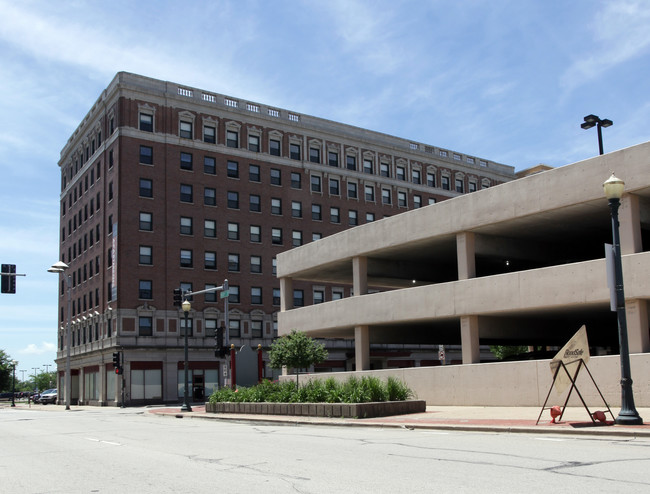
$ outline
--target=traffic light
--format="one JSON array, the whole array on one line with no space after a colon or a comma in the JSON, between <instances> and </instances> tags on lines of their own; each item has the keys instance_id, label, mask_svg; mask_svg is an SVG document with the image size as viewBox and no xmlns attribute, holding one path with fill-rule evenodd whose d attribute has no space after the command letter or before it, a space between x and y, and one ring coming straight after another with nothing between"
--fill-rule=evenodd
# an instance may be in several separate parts
<instances>
[{"instance_id":1,"label":"traffic light","mask_svg":"<svg viewBox=\"0 0 650 494\"><path fill-rule=\"evenodd\" d=\"M12 264L1 264L1 270L2 274L1 277L1 293L9 293L13 294L16 293L16 277L14 273L16 273L16 265Z\"/></svg>"},{"instance_id":2,"label":"traffic light","mask_svg":"<svg viewBox=\"0 0 650 494\"><path fill-rule=\"evenodd\" d=\"M216 333L215 338L216 342L215 357L224 357L227 352L224 346L224 331L223 327L218 327Z\"/></svg>"},{"instance_id":3,"label":"traffic light","mask_svg":"<svg viewBox=\"0 0 650 494\"><path fill-rule=\"evenodd\" d=\"M173 291L173 297L174 303L172 304L176 307L181 307L182 303L182 292L180 288L175 288Z\"/></svg>"},{"instance_id":4,"label":"traffic light","mask_svg":"<svg viewBox=\"0 0 650 494\"><path fill-rule=\"evenodd\" d=\"M120 375L124 372L123 371L120 360L121 360L121 353L119 352L113 352L113 364L115 369L115 373L119 375Z\"/></svg>"}]
</instances>

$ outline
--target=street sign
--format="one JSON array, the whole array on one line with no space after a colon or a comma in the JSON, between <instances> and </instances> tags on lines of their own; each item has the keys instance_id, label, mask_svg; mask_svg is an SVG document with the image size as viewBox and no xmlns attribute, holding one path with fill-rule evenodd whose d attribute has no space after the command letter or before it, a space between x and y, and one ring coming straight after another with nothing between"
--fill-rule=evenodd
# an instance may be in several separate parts
<instances>
[{"instance_id":1,"label":"street sign","mask_svg":"<svg viewBox=\"0 0 650 494\"><path fill-rule=\"evenodd\" d=\"M229 291L227 290L225 290L220 293L220 298L223 299L228 297L229 295Z\"/></svg>"}]
</instances>

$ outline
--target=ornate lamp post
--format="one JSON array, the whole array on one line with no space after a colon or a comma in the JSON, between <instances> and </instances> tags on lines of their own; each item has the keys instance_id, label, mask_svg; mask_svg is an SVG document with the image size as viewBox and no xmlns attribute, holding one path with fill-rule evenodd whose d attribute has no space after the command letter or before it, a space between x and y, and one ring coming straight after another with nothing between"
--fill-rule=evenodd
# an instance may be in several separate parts
<instances>
[{"instance_id":1,"label":"ornate lamp post","mask_svg":"<svg viewBox=\"0 0 650 494\"><path fill-rule=\"evenodd\" d=\"M613 125L612 121L608 119L601 119L597 116L592 114L584 117L584 123L581 124L581 128L586 130L591 128L597 126L598 141L599 149L599 154L603 155L602 129Z\"/></svg>"},{"instance_id":2,"label":"ornate lamp post","mask_svg":"<svg viewBox=\"0 0 650 494\"><path fill-rule=\"evenodd\" d=\"M66 284L67 289L66 330L66 357L65 372L64 393L65 409L70 411L71 395L71 376L70 363L71 341L71 295L72 283L71 276L64 272L70 267L63 262L59 261L50 267L47 272L61 274Z\"/></svg>"},{"instance_id":3,"label":"ornate lamp post","mask_svg":"<svg viewBox=\"0 0 650 494\"><path fill-rule=\"evenodd\" d=\"M15 407L15 376L16 366L18 365L18 361L14 360L11 361L12 367L12 375L13 373L12 382L12 398L11 407Z\"/></svg>"},{"instance_id":4,"label":"ornate lamp post","mask_svg":"<svg viewBox=\"0 0 650 494\"><path fill-rule=\"evenodd\" d=\"M644 422L635 408L633 393L629 353L624 291L620 246L618 212L621 197L624 190L624 182L613 175L603 184L605 195L608 200L612 219L612 225L615 280L616 308L618 323L621 375L621 409L616 420L616 424L627 425L640 425Z\"/></svg>"},{"instance_id":5,"label":"ornate lamp post","mask_svg":"<svg viewBox=\"0 0 650 494\"><path fill-rule=\"evenodd\" d=\"M188 396L188 389L189 385L188 380L188 314L191 309L191 304L187 299L182 302L182 309L184 312L185 321L184 336L184 402L180 410L190 412L192 411L189 401Z\"/></svg>"}]
</instances>

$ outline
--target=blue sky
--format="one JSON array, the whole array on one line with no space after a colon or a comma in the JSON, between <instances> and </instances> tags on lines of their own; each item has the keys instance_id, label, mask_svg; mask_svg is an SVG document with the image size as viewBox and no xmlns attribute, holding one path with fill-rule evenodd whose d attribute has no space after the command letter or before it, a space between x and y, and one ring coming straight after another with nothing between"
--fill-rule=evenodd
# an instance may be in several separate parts
<instances>
[{"instance_id":1,"label":"blue sky","mask_svg":"<svg viewBox=\"0 0 650 494\"><path fill-rule=\"evenodd\" d=\"M580 129L584 116L591 113L613 120L614 126L603 130L605 153L650 140L650 2L643 0L489 0L357 1L353 0L111 1L0 1L0 166L2 190L0 202L0 262L18 265L18 294L0 296L0 347L18 360L26 375L53 364L56 352L57 277L45 271L58 259L59 153L69 137L117 71L129 71L374 130L515 166L518 171L542 162L557 167L597 155L597 131Z\"/></svg>"}]
</instances>

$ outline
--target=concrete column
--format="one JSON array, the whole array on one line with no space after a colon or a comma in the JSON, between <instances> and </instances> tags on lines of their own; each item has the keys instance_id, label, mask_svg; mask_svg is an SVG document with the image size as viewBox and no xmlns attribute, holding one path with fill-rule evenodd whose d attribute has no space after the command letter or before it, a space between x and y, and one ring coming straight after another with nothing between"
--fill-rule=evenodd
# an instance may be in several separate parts
<instances>
[{"instance_id":1,"label":"concrete column","mask_svg":"<svg viewBox=\"0 0 650 494\"><path fill-rule=\"evenodd\" d=\"M106 385L105 387L106 379L106 364L99 364L98 381L97 385L98 387L98 396L99 406L104 406L106 403Z\"/></svg>"},{"instance_id":2,"label":"concrete column","mask_svg":"<svg viewBox=\"0 0 650 494\"><path fill-rule=\"evenodd\" d=\"M619 210L620 236L621 252L623 255L637 253L642 251L641 227L639 197L633 194L626 194L621 199L621 206Z\"/></svg>"},{"instance_id":3,"label":"concrete column","mask_svg":"<svg viewBox=\"0 0 650 494\"><path fill-rule=\"evenodd\" d=\"M354 257L353 260L353 290L355 296L367 294L368 290L367 269L367 257Z\"/></svg>"},{"instance_id":4,"label":"concrete column","mask_svg":"<svg viewBox=\"0 0 650 494\"><path fill-rule=\"evenodd\" d=\"M281 312L293 309L293 279L288 277L280 278L281 302Z\"/></svg>"},{"instance_id":5,"label":"concrete column","mask_svg":"<svg viewBox=\"0 0 650 494\"><path fill-rule=\"evenodd\" d=\"M461 326L462 364L480 363L479 335L478 316L473 315L471 316L461 316L460 320Z\"/></svg>"},{"instance_id":6,"label":"concrete column","mask_svg":"<svg viewBox=\"0 0 650 494\"><path fill-rule=\"evenodd\" d=\"M85 387L85 375L83 367L82 366L79 370L79 403L81 403L86 404Z\"/></svg>"},{"instance_id":7,"label":"concrete column","mask_svg":"<svg viewBox=\"0 0 650 494\"><path fill-rule=\"evenodd\" d=\"M475 235L471 232L461 232L456 235L457 249L458 279L462 280L476 277L475 258Z\"/></svg>"},{"instance_id":8,"label":"concrete column","mask_svg":"<svg viewBox=\"0 0 650 494\"><path fill-rule=\"evenodd\" d=\"M370 351L369 336L369 326L355 326L355 362L357 371L364 370L369 370L370 366L369 349Z\"/></svg>"},{"instance_id":9,"label":"concrete column","mask_svg":"<svg viewBox=\"0 0 650 494\"><path fill-rule=\"evenodd\" d=\"M645 353L650 352L650 336L647 303L645 299L625 300L626 315L628 334L629 353Z\"/></svg>"}]
</instances>

